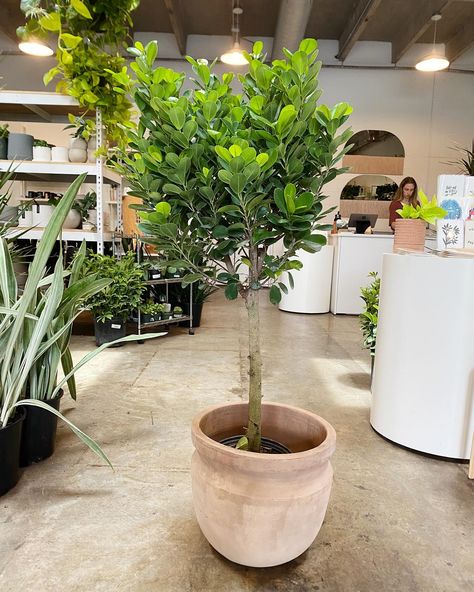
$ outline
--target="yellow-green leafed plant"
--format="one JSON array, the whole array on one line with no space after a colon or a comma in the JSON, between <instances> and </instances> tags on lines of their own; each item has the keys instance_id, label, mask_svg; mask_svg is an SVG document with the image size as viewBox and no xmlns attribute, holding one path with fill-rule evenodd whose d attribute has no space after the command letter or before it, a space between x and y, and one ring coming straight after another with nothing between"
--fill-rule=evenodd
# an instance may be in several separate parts
<instances>
[{"instance_id":1,"label":"yellow-green leafed plant","mask_svg":"<svg viewBox=\"0 0 474 592\"><path fill-rule=\"evenodd\" d=\"M19 292L9 249L4 238L0 238L0 428L5 427L20 405L35 406L49 411L64 420L82 441L110 465L109 460L98 444L58 412L45 402L56 396L67 381L71 395L75 398L74 373L111 343L107 344L87 354L77 365L73 366L69 345L72 324L79 313L84 300L106 287L111 280L100 279L93 274L81 279L81 270L85 256L85 245L82 246L70 269L65 271L60 257L52 274L47 275L47 263L64 221L85 178L85 173L73 182L57 206L38 246L34 258L29 267L28 277L23 292ZM61 363L65 377L58 382L58 371ZM138 336L128 336L115 342L137 340Z\"/></svg>"},{"instance_id":2,"label":"yellow-green leafed plant","mask_svg":"<svg viewBox=\"0 0 474 592\"><path fill-rule=\"evenodd\" d=\"M419 196L420 204L413 206L409 204L404 204L402 208L396 211L403 219L420 219L430 224L434 224L438 218L445 218L447 211L438 206L436 196L433 196L431 200L429 200L425 193L421 189L418 194Z\"/></svg>"}]
</instances>

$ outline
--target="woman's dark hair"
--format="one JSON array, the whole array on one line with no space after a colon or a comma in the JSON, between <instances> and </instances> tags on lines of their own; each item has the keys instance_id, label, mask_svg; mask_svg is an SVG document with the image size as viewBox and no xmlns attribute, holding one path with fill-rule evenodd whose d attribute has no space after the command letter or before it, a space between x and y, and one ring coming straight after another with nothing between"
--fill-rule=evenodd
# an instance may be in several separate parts
<instances>
[{"instance_id":1,"label":"woman's dark hair","mask_svg":"<svg viewBox=\"0 0 474 592\"><path fill-rule=\"evenodd\" d=\"M413 177L405 177L401 182L393 197L393 201L401 201L403 198L403 188L408 184L414 185L414 191L412 195L409 200L410 205L416 206L418 202L418 196L417 198L418 190L417 183Z\"/></svg>"}]
</instances>

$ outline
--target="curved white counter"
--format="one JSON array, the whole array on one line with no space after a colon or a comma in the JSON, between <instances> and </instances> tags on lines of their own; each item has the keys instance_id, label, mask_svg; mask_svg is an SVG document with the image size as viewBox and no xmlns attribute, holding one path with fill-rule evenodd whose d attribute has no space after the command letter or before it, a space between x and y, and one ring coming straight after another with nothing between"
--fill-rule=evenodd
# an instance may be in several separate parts
<instances>
[{"instance_id":1,"label":"curved white counter","mask_svg":"<svg viewBox=\"0 0 474 592\"><path fill-rule=\"evenodd\" d=\"M372 392L373 397L370 421L375 430L390 440L418 451L451 458L469 459L474 423L474 258L445 258L425 256L386 254L383 259L378 331Z\"/></svg>"},{"instance_id":2,"label":"curved white counter","mask_svg":"<svg viewBox=\"0 0 474 592\"><path fill-rule=\"evenodd\" d=\"M303 268L292 272L294 283L294 288L290 289L287 273L282 274L282 281L288 288L288 294L282 293L282 298L279 304L280 310L299 313L329 313L331 289L331 282L334 246L325 245L316 253L309 253L305 251L298 251L297 255L303 264Z\"/></svg>"}]
</instances>

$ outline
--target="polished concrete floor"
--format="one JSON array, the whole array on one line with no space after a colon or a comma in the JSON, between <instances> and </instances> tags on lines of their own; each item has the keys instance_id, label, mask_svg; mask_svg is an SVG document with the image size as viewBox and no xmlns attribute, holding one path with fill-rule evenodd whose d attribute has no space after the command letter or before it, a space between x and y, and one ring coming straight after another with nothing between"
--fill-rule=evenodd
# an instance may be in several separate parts
<instances>
[{"instance_id":1,"label":"polished concrete floor","mask_svg":"<svg viewBox=\"0 0 474 592\"><path fill-rule=\"evenodd\" d=\"M204 407L225 401L235 401L245 396L246 366L246 314L240 302L226 303L219 294L205 308L202 326L193 337L184 329L175 328L170 335L145 343L106 351L78 373L79 401L63 400L63 413L100 442L114 464L114 471L106 467L63 425L59 429L55 456L25 470L16 488L0 499L0 591L5 592L93 591L226 592L381 592L466 592L474 590L474 482L467 479L467 465L427 458L395 446L378 436L369 426L369 355L361 348L357 317L286 314L264 302L262 308L264 367L264 394L267 400L286 402L312 410L328 419L337 430L338 444L334 460L335 477L329 508L320 534L307 552L297 560L276 568L252 569L232 564L214 552L204 539L193 516L189 470L192 447L189 428L193 415ZM93 347L91 337L73 337L75 359Z\"/></svg>"}]
</instances>

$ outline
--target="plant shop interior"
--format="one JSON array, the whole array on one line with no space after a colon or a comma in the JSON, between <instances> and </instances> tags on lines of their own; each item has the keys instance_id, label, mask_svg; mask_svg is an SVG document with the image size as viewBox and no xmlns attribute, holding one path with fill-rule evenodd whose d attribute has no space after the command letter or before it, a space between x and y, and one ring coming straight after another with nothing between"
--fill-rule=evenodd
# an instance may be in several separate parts
<instances>
[{"instance_id":1,"label":"plant shop interior","mask_svg":"<svg viewBox=\"0 0 474 592\"><path fill-rule=\"evenodd\" d=\"M468 0L73 0L2 0L0 30L0 587L1 591L260 592L466 592L474 589L474 121L474 1Z\"/></svg>"}]
</instances>

